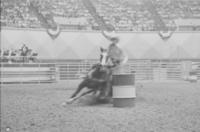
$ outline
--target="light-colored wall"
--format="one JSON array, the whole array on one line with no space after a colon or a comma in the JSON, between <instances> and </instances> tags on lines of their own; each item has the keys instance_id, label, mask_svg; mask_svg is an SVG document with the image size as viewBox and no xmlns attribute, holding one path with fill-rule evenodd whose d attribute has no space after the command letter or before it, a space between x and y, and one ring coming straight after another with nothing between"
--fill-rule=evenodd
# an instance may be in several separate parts
<instances>
[{"instance_id":1,"label":"light-colored wall","mask_svg":"<svg viewBox=\"0 0 200 132\"><path fill-rule=\"evenodd\" d=\"M99 59L99 47L101 46L107 48L110 42L103 37L100 32L89 32L79 31L81 32L73 31L62 31L58 38L54 40L51 39L46 32L42 30L12 29L1 29L1 49L8 49L12 48L17 49L21 47L23 43L25 44L36 52L39 53L39 57L45 59ZM177 59L186 58L191 58L196 59L200 58L200 32L177 32L173 34L169 40L165 41L161 39L159 35L155 32L121 32L116 34L119 36L120 40L119 46L127 53L130 59L164 59L179 58Z\"/></svg>"}]
</instances>

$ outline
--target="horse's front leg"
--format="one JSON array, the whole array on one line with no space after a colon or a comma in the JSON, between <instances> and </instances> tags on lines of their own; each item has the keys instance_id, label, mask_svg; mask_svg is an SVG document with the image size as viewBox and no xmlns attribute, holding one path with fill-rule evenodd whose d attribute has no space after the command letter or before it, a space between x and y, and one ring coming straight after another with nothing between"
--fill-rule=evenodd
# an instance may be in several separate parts
<instances>
[{"instance_id":1,"label":"horse's front leg","mask_svg":"<svg viewBox=\"0 0 200 132\"><path fill-rule=\"evenodd\" d=\"M75 98L80 91L86 86L87 82L85 79L84 81L82 81L79 85L77 89L67 101L62 104L65 105L66 105L67 102L68 104L71 103L77 99Z\"/></svg>"},{"instance_id":2,"label":"horse's front leg","mask_svg":"<svg viewBox=\"0 0 200 132\"><path fill-rule=\"evenodd\" d=\"M80 96L74 97L72 102L82 97L83 96L84 96L92 92L94 92L93 88L92 90L87 91L81 94Z\"/></svg>"},{"instance_id":3,"label":"horse's front leg","mask_svg":"<svg viewBox=\"0 0 200 132\"><path fill-rule=\"evenodd\" d=\"M76 91L74 92L70 98L72 98L76 97L77 94L85 87L87 82L85 81L87 80L85 80L81 82L78 87Z\"/></svg>"}]
</instances>

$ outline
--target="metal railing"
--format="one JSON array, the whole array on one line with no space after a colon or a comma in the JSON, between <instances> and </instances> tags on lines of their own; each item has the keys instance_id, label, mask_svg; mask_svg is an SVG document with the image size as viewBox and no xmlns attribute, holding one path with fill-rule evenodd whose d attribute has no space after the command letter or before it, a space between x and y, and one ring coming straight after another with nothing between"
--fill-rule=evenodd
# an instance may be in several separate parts
<instances>
[{"instance_id":1,"label":"metal railing","mask_svg":"<svg viewBox=\"0 0 200 132\"><path fill-rule=\"evenodd\" d=\"M93 64L97 63L98 60L64 60L66 61L46 62L42 62L42 61L34 63L11 63L13 64L6 63L2 63L1 68L1 83L52 83L61 81L72 80L80 79L81 76L86 74ZM190 76L190 72L194 72L198 79L200 79L200 59L194 60L152 60L144 59L142 60L131 60L125 65L121 71L121 73L135 73L135 77L136 81L141 81L145 80L152 81L177 80L183 80Z\"/></svg>"},{"instance_id":2,"label":"metal railing","mask_svg":"<svg viewBox=\"0 0 200 132\"><path fill-rule=\"evenodd\" d=\"M34 64L28 63L10 63L12 64L6 63L2 63L1 66L1 80L0 82L3 84L8 84L15 83L13 84L20 83L51 83L56 82L57 77L56 76L56 66L55 64L51 64L35 63Z\"/></svg>"},{"instance_id":3,"label":"metal railing","mask_svg":"<svg viewBox=\"0 0 200 132\"><path fill-rule=\"evenodd\" d=\"M37 62L38 60L37 55L33 55L29 56L31 55L27 56L20 56L12 55L14 56L10 55L1 55L0 58L0 62L3 63L7 62L8 63L22 63Z\"/></svg>"}]
</instances>

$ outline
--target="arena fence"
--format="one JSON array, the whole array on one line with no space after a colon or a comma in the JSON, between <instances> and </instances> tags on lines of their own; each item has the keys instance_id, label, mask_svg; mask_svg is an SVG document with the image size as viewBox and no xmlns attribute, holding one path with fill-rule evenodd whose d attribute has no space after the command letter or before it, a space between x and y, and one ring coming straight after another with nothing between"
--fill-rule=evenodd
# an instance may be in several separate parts
<instances>
[{"instance_id":1,"label":"arena fence","mask_svg":"<svg viewBox=\"0 0 200 132\"><path fill-rule=\"evenodd\" d=\"M44 64L40 63L36 64L16 63L11 64L7 63L3 63L1 66L1 83L8 84L25 83L51 83L56 82L56 65L54 64Z\"/></svg>"},{"instance_id":2,"label":"arena fence","mask_svg":"<svg viewBox=\"0 0 200 132\"><path fill-rule=\"evenodd\" d=\"M1 68L1 83L7 84L26 83L55 83L68 80L75 80L80 79L82 75L85 75L92 65L98 62L97 60L68 60L66 61L48 62L26 63L11 63L13 64L6 63L2 63ZM156 60L143 59L137 60L130 60L122 69L121 73L135 73L135 77L136 81L161 81L186 80L190 77L192 72L200 80L200 59L192 60L167 60L161 59L163 60L154 59Z\"/></svg>"}]
</instances>

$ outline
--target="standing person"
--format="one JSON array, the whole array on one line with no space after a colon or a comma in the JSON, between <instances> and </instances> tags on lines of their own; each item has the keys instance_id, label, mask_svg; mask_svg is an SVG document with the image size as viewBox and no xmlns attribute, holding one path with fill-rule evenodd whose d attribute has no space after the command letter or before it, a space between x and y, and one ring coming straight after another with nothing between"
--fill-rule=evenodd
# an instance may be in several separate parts
<instances>
[{"instance_id":1,"label":"standing person","mask_svg":"<svg viewBox=\"0 0 200 132\"><path fill-rule=\"evenodd\" d=\"M24 44L23 45L20 50L21 50L21 54L22 56L26 56L28 51L28 47Z\"/></svg>"},{"instance_id":2,"label":"standing person","mask_svg":"<svg viewBox=\"0 0 200 132\"><path fill-rule=\"evenodd\" d=\"M20 50L21 50L21 55L23 58L23 62L25 62L27 54L29 49L28 48L24 43L23 45Z\"/></svg>"}]
</instances>

